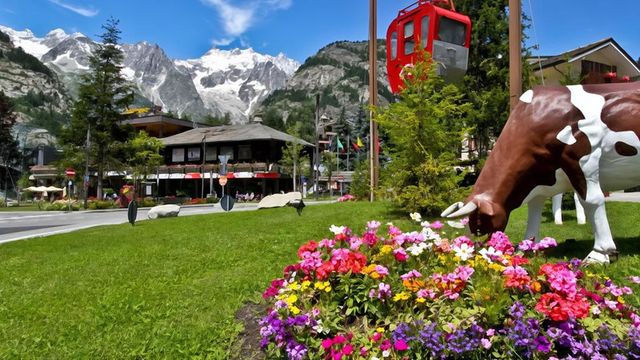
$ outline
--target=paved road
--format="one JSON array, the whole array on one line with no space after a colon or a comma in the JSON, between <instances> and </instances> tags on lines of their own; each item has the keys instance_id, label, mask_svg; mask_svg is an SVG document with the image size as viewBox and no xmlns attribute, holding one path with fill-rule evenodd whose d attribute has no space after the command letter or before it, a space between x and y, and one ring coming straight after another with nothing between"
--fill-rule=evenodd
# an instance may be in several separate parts
<instances>
[{"instance_id":1,"label":"paved road","mask_svg":"<svg viewBox=\"0 0 640 360\"><path fill-rule=\"evenodd\" d=\"M70 212L0 212L0 243L67 232L90 227L102 225L119 224L128 222L126 209L113 210ZM185 216L221 212L223 211L218 204L211 206L192 206L182 207L179 216ZM232 211L257 210L257 203L240 203L235 205ZM146 220L148 209L140 209L138 212L137 221Z\"/></svg>"}]
</instances>

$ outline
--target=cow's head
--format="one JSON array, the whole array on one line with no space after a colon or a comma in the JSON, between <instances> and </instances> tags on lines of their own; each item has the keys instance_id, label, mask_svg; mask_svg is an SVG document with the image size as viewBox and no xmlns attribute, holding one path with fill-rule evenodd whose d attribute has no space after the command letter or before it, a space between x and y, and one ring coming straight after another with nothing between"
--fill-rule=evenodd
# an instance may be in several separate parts
<instances>
[{"instance_id":1,"label":"cow's head","mask_svg":"<svg viewBox=\"0 0 640 360\"><path fill-rule=\"evenodd\" d=\"M527 92L512 112L478 178L471 194L464 203L454 204L441 214L445 217L456 217L469 216L469 227L474 234L486 234L505 229L511 211L520 206L537 185L552 185L556 182L555 173L565 159L566 145L558 139L558 134L567 126L571 126L581 117L571 103L568 89L559 87L545 89L534 96L532 92Z\"/></svg>"}]
</instances>

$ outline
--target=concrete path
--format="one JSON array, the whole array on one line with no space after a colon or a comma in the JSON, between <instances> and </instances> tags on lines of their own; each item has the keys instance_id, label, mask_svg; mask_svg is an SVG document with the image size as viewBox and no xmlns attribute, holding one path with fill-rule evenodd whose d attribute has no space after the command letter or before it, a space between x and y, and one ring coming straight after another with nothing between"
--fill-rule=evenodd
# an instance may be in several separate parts
<instances>
[{"instance_id":1,"label":"concrete path","mask_svg":"<svg viewBox=\"0 0 640 360\"><path fill-rule=\"evenodd\" d=\"M128 223L126 209L111 209L109 210L79 211L73 212L52 212L48 211L34 212L0 212L0 244L13 241L74 231L95 226ZM220 204L210 205L182 206L179 216L185 216L224 212L219 205ZM231 212L257 210L257 203L236 203ZM148 208L143 208L138 210L137 221L147 220ZM310 205L329 203L322 201L305 201L305 204ZM296 211L292 207L290 211Z\"/></svg>"}]
</instances>

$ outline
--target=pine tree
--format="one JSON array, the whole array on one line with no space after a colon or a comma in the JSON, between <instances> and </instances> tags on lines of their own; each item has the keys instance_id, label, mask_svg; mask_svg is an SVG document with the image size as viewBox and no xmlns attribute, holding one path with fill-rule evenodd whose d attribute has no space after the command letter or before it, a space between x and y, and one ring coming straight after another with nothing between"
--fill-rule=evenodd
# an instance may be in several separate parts
<instances>
[{"instance_id":1,"label":"pine tree","mask_svg":"<svg viewBox=\"0 0 640 360\"><path fill-rule=\"evenodd\" d=\"M97 191L98 198L102 198L103 177L107 169L116 169L122 166L124 154L122 145L127 137L127 132L119 126L122 111L133 102L132 90L121 73L123 57L123 53L118 47L121 32L118 28L119 21L111 17L103 27L104 32L100 37L102 41L98 48L90 58L90 71L82 78L78 98L73 107L71 126L63 135L63 139L67 145L65 149L65 161L73 163L78 161L78 153L85 146L86 132L90 134L89 164L96 169L98 174Z\"/></svg>"},{"instance_id":2,"label":"pine tree","mask_svg":"<svg viewBox=\"0 0 640 360\"><path fill-rule=\"evenodd\" d=\"M381 174L381 182L401 207L409 211L420 211L430 215L436 215L448 205L462 196L458 184L461 179L456 173L454 167L461 142L465 131L465 122L473 106L464 100L464 94L453 84L446 85L443 79L437 76L435 71L437 65L429 61L421 61L408 71L409 80L401 92L399 101L376 113L375 118L380 125L381 133L385 131L390 140L387 150L390 154L391 160Z\"/></svg>"},{"instance_id":3,"label":"pine tree","mask_svg":"<svg viewBox=\"0 0 640 360\"><path fill-rule=\"evenodd\" d=\"M11 132L16 121L16 117L13 111L13 104L10 98L5 95L3 91L0 91L0 164L6 167L17 164L20 159L20 153L18 147L18 142L14 138Z\"/></svg>"}]
</instances>

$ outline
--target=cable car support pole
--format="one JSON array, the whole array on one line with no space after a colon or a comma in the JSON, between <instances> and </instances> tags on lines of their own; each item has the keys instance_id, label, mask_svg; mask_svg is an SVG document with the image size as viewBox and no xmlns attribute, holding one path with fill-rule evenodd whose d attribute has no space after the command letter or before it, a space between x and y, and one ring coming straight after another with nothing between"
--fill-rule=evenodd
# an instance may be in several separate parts
<instances>
[{"instance_id":1,"label":"cable car support pole","mask_svg":"<svg viewBox=\"0 0 640 360\"><path fill-rule=\"evenodd\" d=\"M514 109L518 102L522 91L522 74L521 51L521 34L522 30L521 25L521 0L509 0L509 86L510 112Z\"/></svg>"},{"instance_id":2,"label":"cable car support pole","mask_svg":"<svg viewBox=\"0 0 640 360\"><path fill-rule=\"evenodd\" d=\"M377 0L370 0L369 44L369 94L370 116L370 137L369 141L370 167L370 201L374 201L374 191L377 187L378 183L378 163L379 159L378 154L378 137L377 126L373 116L373 109L377 104Z\"/></svg>"}]
</instances>

